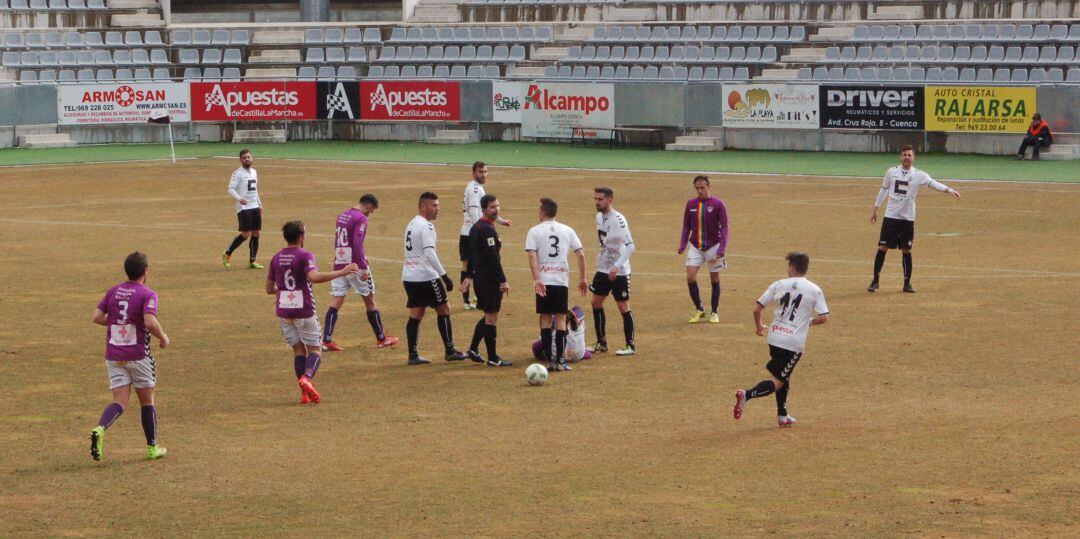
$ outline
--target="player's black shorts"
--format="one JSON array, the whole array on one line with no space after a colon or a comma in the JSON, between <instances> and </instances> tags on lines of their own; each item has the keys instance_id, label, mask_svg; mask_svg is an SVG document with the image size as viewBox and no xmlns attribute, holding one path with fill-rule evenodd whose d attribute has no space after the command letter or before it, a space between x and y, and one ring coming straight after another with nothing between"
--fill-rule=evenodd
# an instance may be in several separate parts
<instances>
[{"instance_id":1,"label":"player's black shorts","mask_svg":"<svg viewBox=\"0 0 1080 539\"><path fill-rule=\"evenodd\" d=\"M883 219L879 241L879 246L885 246L891 249L899 248L904 249L911 249L914 236L914 222L905 220L889 218L887 217Z\"/></svg>"},{"instance_id":2,"label":"player's black shorts","mask_svg":"<svg viewBox=\"0 0 1080 539\"><path fill-rule=\"evenodd\" d=\"M466 235L461 235L459 238L459 260L464 261L468 259L468 253L469 247L470 237Z\"/></svg>"},{"instance_id":3,"label":"player's black shorts","mask_svg":"<svg viewBox=\"0 0 1080 539\"><path fill-rule=\"evenodd\" d=\"M439 279L419 282L402 281L407 294L407 308L426 307L435 308L447 303L447 294L444 284Z\"/></svg>"},{"instance_id":4,"label":"player's black shorts","mask_svg":"<svg viewBox=\"0 0 1080 539\"><path fill-rule=\"evenodd\" d=\"M536 314L564 314L568 312L568 287L564 286L546 285L546 296L536 295Z\"/></svg>"},{"instance_id":5,"label":"player's black shorts","mask_svg":"<svg viewBox=\"0 0 1080 539\"><path fill-rule=\"evenodd\" d=\"M261 208L254 208L252 209L245 209L237 213L238 223L239 227L238 230L242 232L247 231L257 231L261 230Z\"/></svg>"},{"instance_id":6,"label":"player's black shorts","mask_svg":"<svg viewBox=\"0 0 1080 539\"><path fill-rule=\"evenodd\" d=\"M500 311L503 295L497 283L486 282L478 280L474 280L474 291L477 299L476 305L479 310L485 313L494 313Z\"/></svg>"},{"instance_id":7,"label":"player's black shorts","mask_svg":"<svg viewBox=\"0 0 1080 539\"><path fill-rule=\"evenodd\" d=\"M766 366L767 370L776 378L786 382L790 376L797 363L801 357L802 353L796 352L771 345L769 344L771 359Z\"/></svg>"},{"instance_id":8,"label":"player's black shorts","mask_svg":"<svg viewBox=\"0 0 1080 539\"><path fill-rule=\"evenodd\" d=\"M611 294L618 301L628 301L630 298L630 276L617 276L614 281L610 280L609 274L597 271L594 276L590 289L594 294L605 297Z\"/></svg>"}]
</instances>

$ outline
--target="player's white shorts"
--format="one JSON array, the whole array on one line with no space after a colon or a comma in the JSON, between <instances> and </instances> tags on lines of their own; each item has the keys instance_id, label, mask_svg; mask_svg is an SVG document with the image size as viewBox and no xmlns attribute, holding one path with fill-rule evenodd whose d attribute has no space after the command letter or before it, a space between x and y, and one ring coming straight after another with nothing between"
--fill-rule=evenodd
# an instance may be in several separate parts
<instances>
[{"instance_id":1,"label":"player's white shorts","mask_svg":"<svg viewBox=\"0 0 1080 539\"><path fill-rule=\"evenodd\" d=\"M322 332L317 315L312 317L301 319L293 319L279 318L280 327L286 342L290 347L302 343L308 346L322 346Z\"/></svg>"},{"instance_id":2,"label":"player's white shorts","mask_svg":"<svg viewBox=\"0 0 1080 539\"><path fill-rule=\"evenodd\" d=\"M371 296L375 291L375 286L373 277L369 271L367 279L361 279L359 273L338 277L331 281L331 295L335 297L343 297L347 295L349 290L353 290L363 296Z\"/></svg>"},{"instance_id":3,"label":"player's white shorts","mask_svg":"<svg viewBox=\"0 0 1080 539\"><path fill-rule=\"evenodd\" d=\"M724 257L718 257L717 254L719 243L704 252L699 250L694 245L689 245L687 249L686 262L686 267L699 267L707 264L710 273L715 273L726 268L726 261Z\"/></svg>"},{"instance_id":4,"label":"player's white shorts","mask_svg":"<svg viewBox=\"0 0 1080 539\"><path fill-rule=\"evenodd\" d=\"M110 381L110 389L131 385L138 389L156 387L156 363L153 357L149 357L142 360L132 361L116 361L106 360L106 366Z\"/></svg>"}]
</instances>

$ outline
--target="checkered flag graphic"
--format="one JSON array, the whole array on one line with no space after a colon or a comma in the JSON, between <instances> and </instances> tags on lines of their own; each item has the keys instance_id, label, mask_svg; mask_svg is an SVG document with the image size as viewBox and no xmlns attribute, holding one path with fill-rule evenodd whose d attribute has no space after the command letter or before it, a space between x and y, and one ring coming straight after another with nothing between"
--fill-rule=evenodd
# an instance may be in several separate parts
<instances>
[{"instance_id":1,"label":"checkered flag graphic","mask_svg":"<svg viewBox=\"0 0 1080 539\"><path fill-rule=\"evenodd\" d=\"M326 95L326 106L328 118L333 118L336 112L344 113L349 119L354 119L354 116L351 105L349 102L345 88L343 84L338 83L335 88L334 92Z\"/></svg>"},{"instance_id":2,"label":"checkered flag graphic","mask_svg":"<svg viewBox=\"0 0 1080 539\"><path fill-rule=\"evenodd\" d=\"M211 92L207 93L204 98L206 107L206 111L208 111L214 106L220 106L224 108L227 114L231 114L230 107L220 86L220 85L215 84Z\"/></svg>"},{"instance_id":3,"label":"checkered flag graphic","mask_svg":"<svg viewBox=\"0 0 1080 539\"><path fill-rule=\"evenodd\" d=\"M373 108L376 106L381 105L386 106L388 103L386 94L381 84L380 84L375 91L371 96L370 102Z\"/></svg>"}]
</instances>

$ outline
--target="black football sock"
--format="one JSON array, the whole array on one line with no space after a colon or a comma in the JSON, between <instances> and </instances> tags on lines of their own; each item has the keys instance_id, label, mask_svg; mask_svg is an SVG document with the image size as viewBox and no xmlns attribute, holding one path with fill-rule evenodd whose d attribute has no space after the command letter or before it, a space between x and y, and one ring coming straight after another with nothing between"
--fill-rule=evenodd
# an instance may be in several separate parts
<instances>
[{"instance_id":1,"label":"black football sock","mask_svg":"<svg viewBox=\"0 0 1080 539\"><path fill-rule=\"evenodd\" d=\"M563 361L565 352L565 342L568 334L568 330L556 330L554 335L555 341L555 361Z\"/></svg>"},{"instance_id":2,"label":"black football sock","mask_svg":"<svg viewBox=\"0 0 1080 539\"><path fill-rule=\"evenodd\" d=\"M249 245L250 261L254 262L256 259L259 247L259 237L254 235L250 238Z\"/></svg>"},{"instance_id":3,"label":"black football sock","mask_svg":"<svg viewBox=\"0 0 1080 539\"><path fill-rule=\"evenodd\" d=\"M716 313L718 309L720 300L721 292L720 282L711 282L711 312Z\"/></svg>"},{"instance_id":4,"label":"black football sock","mask_svg":"<svg viewBox=\"0 0 1080 539\"><path fill-rule=\"evenodd\" d=\"M323 338L324 342L331 342L338 315L338 309L333 306L329 307L325 316L324 334Z\"/></svg>"},{"instance_id":5,"label":"black football sock","mask_svg":"<svg viewBox=\"0 0 1080 539\"><path fill-rule=\"evenodd\" d=\"M606 315L604 309L602 308L595 308L592 312L594 320L594 326L596 333L598 343L606 343Z\"/></svg>"},{"instance_id":6,"label":"black football sock","mask_svg":"<svg viewBox=\"0 0 1080 539\"><path fill-rule=\"evenodd\" d=\"M234 239L229 247L226 251L226 254L231 256L231 255L245 240L242 234L238 234Z\"/></svg>"},{"instance_id":7,"label":"black football sock","mask_svg":"<svg viewBox=\"0 0 1080 539\"><path fill-rule=\"evenodd\" d=\"M306 356L302 355L296 355L294 358L294 369L297 379L301 378L304 374L306 360Z\"/></svg>"},{"instance_id":8,"label":"black football sock","mask_svg":"<svg viewBox=\"0 0 1080 539\"><path fill-rule=\"evenodd\" d=\"M418 338L419 334L420 320L410 317L407 323L406 330L409 357L418 357Z\"/></svg>"},{"instance_id":9,"label":"black football sock","mask_svg":"<svg viewBox=\"0 0 1080 539\"><path fill-rule=\"evenodd\" d=\"M467 290L463 290L462 295L463 299L466 304L470 303L470 294ZM458 282L464 281L467 275L466 271L460 271L460 281Z\"/></svg>"},{"instance_id":10,"label":"black football sock","mask_svg":"<svg viewBox=\"0 0 1080 539\"><path fill-rule=\"evenodd\" d=\"M777 416L787 416L788 414L786 406L786 403L789 390L790 384L786 383L783 387L775 392L775 396L777 405Z\"/></svg>"},{"instance_id":11,"label":"black football sock","mask_svg":"<svg viewBox=\"0 0 1080 539\"><path fill-rule=\"evenodd\" d=\"M544 359L548 361L552 361L552 334L550 330L545 328L540 330L541 346Z\"/></svg>"},{"instance_id":12,"label":"black football sock","mask_svg":"<svg viewBox=\"0 0 1080 539\"><path fill-rule=\"evenodd\" d=\"M634 336L634 318L631 310L626 312L622 313L624 334L626 343L629 347L635 347Z\"/></svg>"},{"instance_id":13,"label":"black football sock","mask_svg":"<svg viewBox=\"0 0 1080 539\"><path fill-rule=\"evenodd\" d=\"M156 445L156 433L157 419L155 406L153 404L149 405L141 406L141 420L147 445L152 446Z\"/></svg>"},{"instance_id":14,"label":"black football sock","mask_svg":"<svg viewBox=\"0 0 1080 539\"><path fill-rule=\"evenodd\" d=\"M497 358L497 325L489 325L485 324L486 331L484 337L486 347L489 361Z\"/></svg>"},{"instance_id":15,"label":"black football sock","mask_svg":"<svg viewBox=\"0 0 1080 539\"><path fill-rule=\"evenodd\" d=\"M883 267L886 255L886 251L878 250L876 252L874 264L874 281L878 280L881 271Z\"/></svg>"},{"instance_id":16,"label":"black football sock","mask_svg":"<svg viewBox=\"0 0 1080 539\"><path fill-rule=\"evenodd\" d=\"M382 341L385 337L385 336L381 319L381 314L378 309L367 312L367 317L378 341Z\"/></svg>"},{"instance_id":17,"label":"black football sock","mask_svg":"<svg viewBox=\"0 0 1080 539\"><path fill-rule=\"evenodd\" d=\"M904 273L904 281L907 285L910 281L912 273L912 258L911 253L903 253L902 256L902 262Z\"/></svg>"},{"instance_id":18,"label":"black football sock","mask_svg":"<svg viewBox=\"0 0 1080 539\"><path fill-rule=\"evenodd\" d=\"M438 315L437 323L446 351L453 349L453 338L451 321L451 317L448 315Z\"/></svg>"},{"instance_id":19,"label":"black football sock","mask_svg":"<svg viewBox=\"0 0 1080 539\"><path fill-rule=\"evenodd\" d=\"M747 400L755 398L767 396L775 391L775 383L771 380L765 380L760 382L753 388L746 391L746 398Z\"/></svg>"},{"instance_id":20,"label":"black football sock","mask_svg":"<svg viewBox=\"0 0 1080 539\"><path fill-rule=\"evenodd\" d=\"M691 282L693 283L688 283L688 287L690 296L695 307L699 311L704 311L700 296L700 290L697 282Z\"/></svg>"},{"instance_id":21,"label":"black football sock","mask_svg":"<svg viewBox=\"0 0 1080 539\"><path fill-rule=\"evenodd\" d=\"M478 321L475 327L471 342L470 341L469 351L478 352L481 340L485 340L486 323L484 317L481 317Z\"/></svg>"}]
</instances>

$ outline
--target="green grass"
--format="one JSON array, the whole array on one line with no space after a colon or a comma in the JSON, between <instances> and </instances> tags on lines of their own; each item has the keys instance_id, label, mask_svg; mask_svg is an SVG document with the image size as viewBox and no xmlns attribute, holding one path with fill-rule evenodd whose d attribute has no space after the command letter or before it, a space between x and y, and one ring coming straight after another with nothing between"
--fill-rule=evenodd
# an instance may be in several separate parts
<instances>
[{"instance_id":1,"label":"green grass","mask_svg":"<svg viewBox=\"0 0 1080 539\"><path fill-rule=\"evenodd\" d=\"M677 170L710 172L765 173L835 176L881 176L886 168L897 163L895 154L730 150L714 153L691 153L638 149L613 149L545 143L488 142L465 146L447 146L413 142L304 141L278 145L250 145L257 158L278 158L466 164L481 159L493 165L655 170ZM927 154L919 157L917 165L938 178L1061 182L1065 183L1080 182L1080 163L1074 161L1018 162L1007 156L994 156L947 154ZM167 145L148 144L144 145L108 145L44 150L0 149L0 166L168 158ZM240 146L226 143L191 143L177 145L177 156L183 158L223 156L235 156Z\"/></svg>"}]
</instances>

